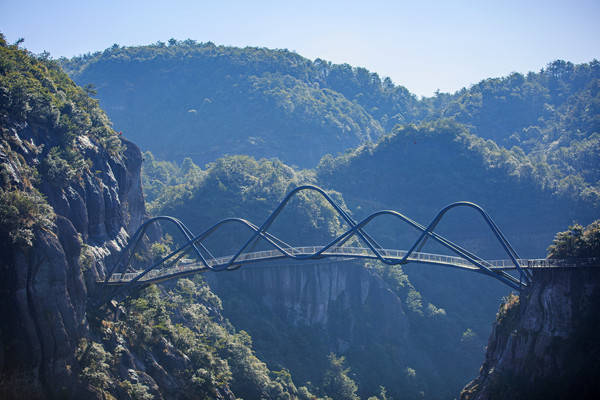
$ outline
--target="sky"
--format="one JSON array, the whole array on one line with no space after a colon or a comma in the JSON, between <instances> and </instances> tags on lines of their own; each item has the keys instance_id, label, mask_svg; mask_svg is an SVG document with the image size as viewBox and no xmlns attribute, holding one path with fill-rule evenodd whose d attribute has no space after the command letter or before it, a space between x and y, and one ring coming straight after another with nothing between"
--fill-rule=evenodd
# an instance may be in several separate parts
<instances>
[{"instance_id":1,"label":"sky","mask_svg":"<svg viewBox=\"0 0 600 400\"><path fill-rule=\"evenodd\" d=\"M319 58L334 62L364 67L405 87L419 96L431 96L436 91L453 92L487 78L505 76L513 72L538 71L556 58L581 64L600 57L600 0L519 0L472 1L462 0L381 1L293 0L266 1L190 0L172 1L104 0L0 0L0 30L10 43L24 37L24 47L35 53L50 52L53 57L69 57L105 49L116 43L122 46L141 45L174 39L183 40L189 38L202 42L211 41L218 45L253 46L292 50L312 60Z\"/></svg>"}]
</instances>

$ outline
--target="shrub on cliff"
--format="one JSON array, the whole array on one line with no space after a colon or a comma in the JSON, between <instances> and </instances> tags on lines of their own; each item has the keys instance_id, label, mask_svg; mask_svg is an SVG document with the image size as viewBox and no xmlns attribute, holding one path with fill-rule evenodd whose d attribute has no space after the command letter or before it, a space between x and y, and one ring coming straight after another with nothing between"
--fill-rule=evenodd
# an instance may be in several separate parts
<instances>
[{"instance_id":1,"label":"shrub on cliff","mask_svg":"<svg viewBox=\"0 0 600 400\"><path fill-rule=\"evenodd\" d=\"M16 190L12 191L6 191L0 188L0 237L8 238L11 243L20 246L31 246L34 236L35 229L47 229L53 226L54 216L54 212L42 196L37 190L27 191Z\"/></svg>"},{"instance_id":2,"label":"shrub on cliff","mask_svg":"<svg viewBox=\"0 0 600 400\"><path fill-rule=\"evenodd\" d=\"M548 249L548 258L554 258L558 259L565 258L589 258L600 257L600 220L596 220L585 228L581 225L577 224L570 226L567 231L557 233L552 244Z\"/></svg>"}]
</instances>

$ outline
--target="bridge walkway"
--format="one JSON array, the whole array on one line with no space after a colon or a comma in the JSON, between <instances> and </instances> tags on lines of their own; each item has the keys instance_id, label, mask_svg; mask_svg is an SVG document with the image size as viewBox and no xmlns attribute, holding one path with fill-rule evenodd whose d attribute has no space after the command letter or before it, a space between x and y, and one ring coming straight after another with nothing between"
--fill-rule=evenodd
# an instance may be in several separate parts
<instances>
[{"instance_id":1,"label":"bridge walkway","mask_svg":"<svg viewBox=\"0 0 600 400\"><path fill-rule=\"evenodd\" d=\"M343 246L331 248L317 256L317 252L322 249L322 246L308 246L304 247L293 247L285 250L295 256L306 256L307 260L316 260L324 258L361 259L377 259L376 255L369 248ZM198 273L208 269L203 263L187 259L181 259L177 265L166 268L154 269L139 279L136 283L145 284L160 282L166 280ZM481 268L463 258L445 255L419 252L413 251L404 263L420 263L457 268L481 273ZM243 253L239 255L229 269L236 269L241 265L287 258L285 254L278 250L259 251ZM516 259L520 266L527 269L566 267L571 266L559 260L535 259ZM97 283L112 286L117 286L126 284L130 282L143 272L142 270L123 273L113 273L107 281L102 280ZM517 268L512 260L493 260L485 262L492 271L514 270ZM383 257L390 261L400 261L408 254L406 250L385 249L379 251ZM215 268L228 265L233 256L228 256L208 259L207 262L210 267Z\"/></svg>"}]
</instances>

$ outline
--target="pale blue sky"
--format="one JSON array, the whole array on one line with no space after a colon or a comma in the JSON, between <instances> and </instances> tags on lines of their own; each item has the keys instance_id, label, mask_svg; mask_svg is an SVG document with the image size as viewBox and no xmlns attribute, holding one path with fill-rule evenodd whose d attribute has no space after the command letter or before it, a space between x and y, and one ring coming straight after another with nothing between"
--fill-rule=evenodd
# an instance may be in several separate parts
<instances>
[{"instance_id":1,"label":"pale blue sky","mask_svg":"<svg viewBox=\"0 0 600 400\"><path fill-rule=\"evenodd\" d=\"M463 0L443 1L352 1L259 1L183 1L44 0L0 0L0 29L11 43L24 36L24 46L37 53L47 50L55 57L72 56L104 49L115 43L122 45L135 45L186 38L226 45L286 48L311 59L319 57L335 62L365 67L383 77L388 76L397 84L404 85L415 94L429 96L437 89L452 92L486 78L506 75L512 72L537 71L551 61L561 59L579 63L600 59L600 0L470 1Z\"/></svg>"}]
</instances>

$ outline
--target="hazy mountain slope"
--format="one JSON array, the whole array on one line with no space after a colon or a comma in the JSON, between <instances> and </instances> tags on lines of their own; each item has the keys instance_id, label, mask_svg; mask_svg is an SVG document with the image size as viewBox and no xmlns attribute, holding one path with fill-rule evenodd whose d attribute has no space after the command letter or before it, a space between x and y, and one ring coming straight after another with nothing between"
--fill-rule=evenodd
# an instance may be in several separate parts
<instances>
[{"instance_id":1,"label":"hazy mountain slope","mask_svg":"<svg viewBox=\"0 0 600 400\"><path fill-rule=\"evenodd\" d=\"M558 177L582 181L598 192L598 168L600 150L599 105L600 69L598 61L576 65L558 59L540 71L485 80L451 95L443 93L419 100L404 88L365 69L335 64L319 59L311 61L286 50L227 47L187 40L136 47L113 47L104 51L68 60L64 58L61 63L79 84L96 84L101 102L115 123L117 128L162 159L182 159L189 155L200 165L226 154L246 154L258 157L277 157L286 162L303 167L313 167L324 153L335 154L378 137L396 125L440 118L451 118L468 126L474 134L493 141L506 148L516 146L539 162L547 163Z\"/></svg>"},{"instance_id":2,"label":"hazy mountain slope","mask_svg":"<svg viewBox=\"0 0 600 400\"><path fill-rule=\"evenodd\" d=\"M578 136L588 136L594 132L598 132L598 85L600 78L600 63L595 60L589 63L576 64L559 60L551 63L539 72L530 72L526 75L514 73L506 77L486 79L459 93L442 109L442 117L455 117L457 121L473 126L473 133L486 138L493 139L499 144L504 146L519 145L527 151L538 141L548 143L563 134L572 139ZM543 137L549 135L554 137Z\"/></svg>"},{"instance_id":3,"label":"hazy mountain slope","mask_svg":"<svg viewBox=\"0 0 600 400\"><path fill-rule=\"evenodd\" d=\"M479 138L473 135L462 125L449 120L440 120L418 126L399 126L392 134L381 139L377 144L364 146L336 158L324 157L317 169L317 181L342 192L350 207L387 207L399 210L424 223L430 220L440 208L455 201L468 200L481 205L497 219L516 243L521 243L523 254L542 255L554 232L574 220L591 221L599 210L598 195L581 186L581 182L557 179L547 165L527 156L522 152L508 150L498 146L492 141ZM479 232L472 235L461 226L454 228L448 223L443 229L475 240Z\"/></svg>"},{"instance_id":4,"label":"hazy mountain slope","mask_svg":"<svg viewBox=\"0 0 600 400\"><path fill-rule=\"evenodd\" d=\"M576 177L599 190L598 166L600 162L600 64L596 59L590 63L576 64L559 60L551 63L539 72L531 72L526 75L514 73L506 77L484 80L456 94L453 99L440 107L438 116L451 117L469 126L473 133L484 138L492 139L504 147L518 146L536 160L547 163L558 170L560 174Z\"/></svg>"},{"instance_id":5,"label":"hazy mountain slope","mask_svg":"<svg viewBox=\"0 0 600 400\"><path fill-rule=\"evenodd\" d=\"M415 97L403 88L394 86L388 78L382 82L378 76L364 69L353 69L347 65L338 66L319 60L313 62L289 51L252 48L217 47L211 43L197 44L191 41L136 47L121 48L117 46L95 54L61 62L78 84L94 84L97 88L100 101L113 120L116 128L162 159L182 159L188 155L201 165L225 154L247 154L259 157L278 157L287 162L305 167L314 166L323 154L338 152L376 138L395 123L414 120L421 111Z\"/></svg>"}]
</instances>

